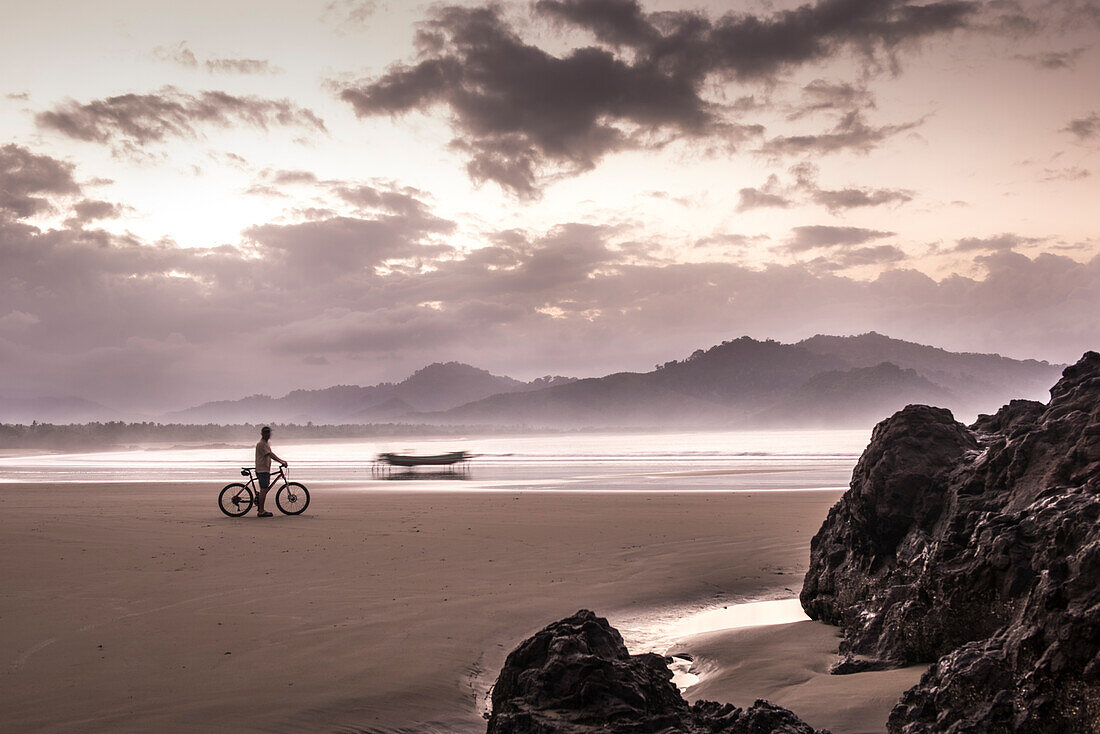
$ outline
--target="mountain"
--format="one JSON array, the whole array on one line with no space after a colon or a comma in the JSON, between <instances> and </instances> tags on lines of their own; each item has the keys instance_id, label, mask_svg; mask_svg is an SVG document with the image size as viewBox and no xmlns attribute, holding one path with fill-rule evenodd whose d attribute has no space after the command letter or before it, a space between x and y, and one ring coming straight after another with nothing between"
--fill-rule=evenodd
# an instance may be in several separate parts
<instances>
[{"instance_id":1,"label":"mountain","mask_svg":"<svg viewBox=\"0 0 1100 734\"><path fill-rule=\"evenodd\" d=\"M42 423L78 423L119 419L119 413L100 404L80 398L69 397L5 398L0 396L0 423L12 423L29 424L36 421Z\"/></svg>"},{"instance_id":2,"label":"mountain","mask_svg":"<svg viewBox=\"0 0 1100 734\"><path fill-rule=\"evenodd\" d=\"M991 406L1001 404L1000 397L1010 392L1016 397L1031 399L1045 399L1048 387L1058 376L1064 365L1052 365L1044 361L1010 359L996 354L956 353L939 348L891 338L874 332L848 337L820 335L804 340L797 345L819 355L838 357L852 367L868 367L887 362L916 371L924 377L952 393L973 412L988 410Z\"/></svg>"},{"instance_id":3,"label":"mountain","mask_svg":"<svg viewBox=\"0 0 1100 734\"><path fill-rule=\"evenodd\" d=\"M890 362L884 362L874 366L824 372L814 376L779 402L754 416L754 422L766 426L773 422L777 425L790 425L795 416L799 425L806 427L820 427L865 426L869 416L885 417L910 404L945 405L958 402L955 395L925 378L914 369L904 369Z\"/></svg>"},{"instance_id":4,"label":"mountain","mask_svg":"<svg viewBox=\"0 0 1100 734\"><path fill-rule=\"evenodd\" d=\"M551 377L524 382L456 362L430 364L401 382L368 386L342 385L320 390L297 390L279 398L257 395L233 401L212 402L165 416L166 420L195 423L286 422L350 423L403 422L545 428L611 427L688 428L869 426L910 403L929 403L949 408L965 419L1015 398L1040 397L1062 367L1033 360L1015 360L991 354L958 353L870 333L857 336L819 335L795 344L744 337L699 350L684 359L667 362L648 372L626 372L579 380Z\"/></svg>"},{"instance_id":5,"label":"mountain","mask_svg":"<svg viewBox=\"0 0 1100 734\"><path fill-rule=\"evenodd\" d=\"M255 395L238 400L210 402L163 416L166 421L193 423L243 423L276 422L361 423L397 420L416 411L441 411L495 394L540 389L569 379L547 377L527 383L456 362L430 364L399 383L382 383L371 386L343 385L317 390L296 390L278 398L265 395Z\"/></svg>"},{"instance_id":6,"label":"mountain","mask_svg":"<svg viewBox=\"0 0 1100 734\"><path fill-rule=\"evenodd\" d=\"M1013 398L1037 396L1062 367L1032 360L1020 361L995 355L961 354L870 333L854 337L818 336L793 345L744 337L697 351L684 360L668 362L646 373L620 373L540 390L492 396L443 411L412 415L416 421L452 424L467 423L556 427L746 427L869 426L909 403L930 403L948 407L967 417Z\"/></svg>"}]
</instances>

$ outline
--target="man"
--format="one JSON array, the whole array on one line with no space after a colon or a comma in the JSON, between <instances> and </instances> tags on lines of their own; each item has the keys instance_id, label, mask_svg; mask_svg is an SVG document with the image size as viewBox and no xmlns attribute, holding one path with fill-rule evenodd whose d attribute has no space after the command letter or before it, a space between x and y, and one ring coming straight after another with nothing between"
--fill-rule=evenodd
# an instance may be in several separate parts
<instances>
[{"instance_id":1,"label":"man","mask_svg":"<svg viewBox=\"0 0 1100 734\"><path fill-rule=\"evenodd\" d=\"M257 500L258 517L271 517L273 513L265 511L265 501L269 490L271 461L273 459L284 467L289 464L273 453L269 444L269 440L271 433L271 428L266 426L261 429L261 439L255 446L255 467L260 489Z\"/></svg>"}]
</instances>

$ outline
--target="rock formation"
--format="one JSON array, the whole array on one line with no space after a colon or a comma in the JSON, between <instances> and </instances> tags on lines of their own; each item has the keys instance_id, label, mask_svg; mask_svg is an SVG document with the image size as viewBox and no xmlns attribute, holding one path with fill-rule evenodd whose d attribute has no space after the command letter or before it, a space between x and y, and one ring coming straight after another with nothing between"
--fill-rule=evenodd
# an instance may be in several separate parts
<instances>
[{"instance_id":1,"label":"rock formation","mask_svg":"<svg viewBox=\"0 0 1100 734\"><path fill-rule=\"evenodd\" d=\"M572 616L549 625L511 651L492 691L492 709L487 734L651 734L816 734L814 730L785 709L758 700L748 711L731 705L700 701L689 706L671 681L672 675L663 657L653 654L630 655L616 629L590 611L582 609Z\"/></svg>"},{"instance_id":2,"label":"rock formation","mask_svg":"<svg viewBox=\"0 0 1100 734\"><path fill-rule=\"evenodd\" d=\"M1100 732L1100 354L1089 352L1054 385L1048 405L1017 400L968 427L956 422L947 410L911 405L878 425L854 472L851 486L812 541L810 565L800 597L809 616L843 627L842 661L836 672L918 663L933 664L918 685L906 692L888 720L890 732L1005 731L1036 732Z\"/></svg>"}]
</instances>

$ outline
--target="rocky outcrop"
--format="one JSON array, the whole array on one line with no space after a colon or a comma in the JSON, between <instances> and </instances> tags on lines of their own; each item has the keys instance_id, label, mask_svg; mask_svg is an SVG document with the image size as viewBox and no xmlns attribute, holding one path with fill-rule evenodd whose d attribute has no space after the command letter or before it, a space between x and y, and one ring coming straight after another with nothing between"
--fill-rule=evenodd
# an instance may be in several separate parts
<instances>
[{"instance_id":1,"label":"rocky outcrop","mask_svg":"<svg viewBox=\"0 0 1100 734\"><path fill-rule=\"evenodd\" d=\"M1090 351L1054 385L1048 405L1018 400L967 428L942 409L911 405L878 425L854 472L850 489L833 509L811 544L811 562L800 597L809 616L844 627L840 672L916 663L933 663L919 684L905 694L889 718L891 732L995 731L1056 732L1100 731L1100 355Z\"/></svg>"},{"instance_id":2,"label":"rocky outcrop","mask_svg":"<svg viewBox=\"0 0 1100 734\"><path fill-rule=\"evenodd\" d=\"M814 730L785 709L758 700L748 711L731 705L702 701L689 705L671 682L672 675L663 657L653 654L630 655L619 633L604 619L587 610L549 625L511 651L492 691L492 708L487 734L647 734L651 733L720 734L816 734Z\"/></svg>"}]
</instances>

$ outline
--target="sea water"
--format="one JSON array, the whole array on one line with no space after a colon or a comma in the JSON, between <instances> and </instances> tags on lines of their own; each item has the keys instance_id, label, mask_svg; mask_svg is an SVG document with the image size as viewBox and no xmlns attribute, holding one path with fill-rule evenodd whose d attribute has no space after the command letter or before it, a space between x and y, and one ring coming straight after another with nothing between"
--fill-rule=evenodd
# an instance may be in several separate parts
<instances>
[{"instance_id":1,"label":"sea water","mask_svg":"<svg viewBox=\"0 0 1100 734\"><path fill-rule=\"evenodd\" d=\"M869 439L870 430L751 431L652 433L576 433L332 441L280 441L275 435L271 448L290 463L293 480L347 489L374 489L489 491L553 490L592 491L727 491L832 490L845 488L856 460ZM0 458L0 482L194 482L227 483L240 480L240 468L253 465L253 445L237 445L160 447L153 445L121 451L10 456ZM382 452L437 454L461 450L473 454L465 472L452 475L425 467L413 471L395 470L386 478L373 477L370 463Z\"/></svg>"}]
</instances>

